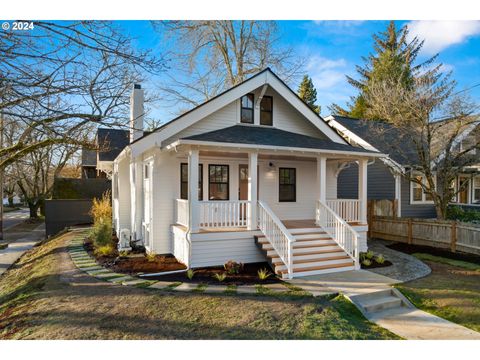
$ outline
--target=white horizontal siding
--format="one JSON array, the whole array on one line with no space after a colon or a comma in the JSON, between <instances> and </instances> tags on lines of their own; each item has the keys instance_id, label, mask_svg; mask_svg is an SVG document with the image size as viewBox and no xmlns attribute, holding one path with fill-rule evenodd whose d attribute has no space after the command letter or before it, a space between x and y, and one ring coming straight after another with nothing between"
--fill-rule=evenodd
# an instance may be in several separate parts
<instances>
[{"instance_id":1,"label":"white horizontal siding","mask_svg":"<svg viewBox=\"0 0 480 360\"><path fill-rule=\"evenodd\" d=\"M222 238L220 233L212 235L211 240L196 240L194 234L192 237L192 252L191 267L215 266L222 265L231 260L244 263L261 262L266 261L265 257L255 244L253 236L253 232L238 232L238 237L226 240Z\"/></svg>"},{"instance_id":2,"label":"white horizontal siding","mask_svg":"<svg viewBox=\"0 0 480 360\"><path fill-rule=\"evenodd\" d=\"M314 125L310 121L304 117L282 97L273 90L268 90L265 95L273 96L273 126L279 129L304 135L322 138L327 137ZM208 132L236 125L240 123L240 100L238 99L233 102L176 134L163 142L164 144L168 144L177 139ZM259 110L254 108L255 117L255 123L259 124ZM254 93L256 102L260 94L261 89L257 89Z\"/></svg>"}]
</instances>

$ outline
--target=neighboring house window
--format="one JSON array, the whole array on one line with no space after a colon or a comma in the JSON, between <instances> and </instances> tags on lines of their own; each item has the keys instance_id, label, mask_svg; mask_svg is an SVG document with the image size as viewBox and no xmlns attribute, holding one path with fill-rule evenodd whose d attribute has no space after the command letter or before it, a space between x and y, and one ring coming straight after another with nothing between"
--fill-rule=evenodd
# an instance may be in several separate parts
<instances>
[{"instance_id":1,"label":"neighboring house window","mask_svg":"<svg viewBox=\"0 0 480 360\"><path fill-rule=\"evenodd\" d=\"M181 182L181 191L180 198L183 199L188 199L188 164L186 163L181 163L181 174L180 178ZM203 165L199 163L199 175L198 184L199 200L203 200Z\"/></svg>"},{"instance_id":2,"label":"neighboring house window","mask_svg":"<svg viewBox=\"0 0 480 360\"><path fill-rule=\"evenodd\" d=\"M248 123L253 124L254 122L254 95L252 94L247 94L241 98L241 122L244 123Z\"/></svg>"},{"instance_id":3,"label":"neighboring house window","mask_svg":"<svg viewBox=\"0 0 480 360\"><path fill-rule=\"evenodd\" d=\"M260 108L260 125L273 125L273 97L269 96L264 96L261 101Z\"/></svg>"},{"instance_id":4,"label":"neighboring house window","mask_svg":"<svg viewBox=\"0 0 480 360\"><path fill-rule=\"evenodd\" d=\"M480 177L475 177L473 180L473 187L474 185L473 192L473 203L480 203Z\"/></svg>"},{"instance_id":5,"label":"neighboring house window","mask_svg":"<svg viewBox=\"0 0 480 360\"><path fill-rule=\"evenodd\" d=\"M229 200L229 165L209 165L209 200Z\"/></svg>"},{"instance_id":6,"label":"neighboring house window","mask_svg":"<svg viewBox=\"0 0 480 360\"><path fill-rule=\"evenodd\" d=\"M417 179L417 182L411 181L410 184L411 195L410 196L412 204L428 204L433 202L431 194L425 192L422 186L419 182L423 183L428 189L428 184L425 176L418 174L414 174L414 178Z\"/></svg>"},{"instance_id":7,"label":"neighboring house window","mask_svg":"<svg viewBox=\"0 0 480 360\"><path fill-rule=\"evenodd\" d=\"M279 168L279 202L296 202L296 168Z\"/></svg>"}]
</instances>

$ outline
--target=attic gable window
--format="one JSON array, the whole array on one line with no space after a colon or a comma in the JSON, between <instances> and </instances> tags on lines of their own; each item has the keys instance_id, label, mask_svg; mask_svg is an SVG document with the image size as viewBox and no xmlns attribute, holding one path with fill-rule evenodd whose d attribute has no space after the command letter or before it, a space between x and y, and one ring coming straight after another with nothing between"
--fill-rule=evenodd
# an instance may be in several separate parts
<instances>
[{"instance_id":1,"label":"attic gable window","mask_svg":"<svg viewBox=\"0 0 480 360\"><path fill-rule=\"evenodd\" d=\"M273 97L271 96L264 96L261 101L260 108L260 125L264 125L271 126L273 125Z\"/></svg>"},{"instance_id":2,"label":"attic gable window","mask_svg":"<svg viewBox=\"0 0 480 360\"><path fill-rule=\"evenodd\" d=\"M247 94L241 98L241 121L242 123L246 123L253 124L254 122L254 95L252 94Z\"/></svg>"}]
</instances>

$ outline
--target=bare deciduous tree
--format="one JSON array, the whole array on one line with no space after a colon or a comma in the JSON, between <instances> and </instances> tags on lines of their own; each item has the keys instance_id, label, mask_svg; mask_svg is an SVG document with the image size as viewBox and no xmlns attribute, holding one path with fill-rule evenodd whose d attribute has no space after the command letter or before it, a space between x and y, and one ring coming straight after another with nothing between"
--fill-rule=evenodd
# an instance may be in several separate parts
<instances>
[{"instance_id":1,"label":"bare deciduous tree","mask_svg":"<svg viewBox=\"0 0 480 360\"><path fill-rule=\"evenodd\" d=\"M171 53L174 60L172 67L173 73L168 75L169 79L168 83L162 85L162 90L167 96L163 99L171 101L175 105L183 105L186 109L194 106L245 80L248 76L270 67L287 82L299 75L302 63L290 48L280 47L278 40L278 31L276 23L272 21L226 21L216 20L214 21L167 21L154 24L158 31L165 35L166 39L173 42L178 50Z\"/></svg>"},{"instance_id":2,"label":"bare deciduous tree","mask_svg":"<svg viewBox=\"0 0 480 360\"><path fill-rule=\"evenodd\" d=\"M30 31L0 31L0 110L9 120L17 123L19 129L11 143L0 150L0 169L19 160L30 152L57 144L86 145L72 135L89 124L112 126L126 126L128 119L128 101L131 85L140 80L145 73L154 73L161 70L163 62L149 53L136 51L129 37L125 36L114 23L101 21L79 21L57 22L38 21L34 23L34 29Z\"/></svg>"},{"instance_id":3,"label":"bare deciduous tree","mask_svg":"<svg viewBox=\"0 0 480 360\"><path fill-rule=\"evenodd\" d=\"M396 138L390 143L391 149L407 159L414 159L411 170L403 175L409 180L419 185L428 198L433 201L438 218L445 219L448 205L457 193L464 189L452 186L455 179L462 171L464 167L478 163L478 157L474 155L476 149L480 148L479 138L476 134L480 118L474 115L479 107L464 94L454 94L455 82L450 79L450 74L443 75L440 71L440 65L416 76L412 88L407 88L397 81L391 79L373 82L366 93L370 105L371 111L380 116L395 127ZM463 133L473 129L468 144L461 146L459 140ZM379 129L372 123L371 131ZM416 176L415 169L424 176ZM377 136L385 136L381 132Z\"/></svg>"}]
</instances>

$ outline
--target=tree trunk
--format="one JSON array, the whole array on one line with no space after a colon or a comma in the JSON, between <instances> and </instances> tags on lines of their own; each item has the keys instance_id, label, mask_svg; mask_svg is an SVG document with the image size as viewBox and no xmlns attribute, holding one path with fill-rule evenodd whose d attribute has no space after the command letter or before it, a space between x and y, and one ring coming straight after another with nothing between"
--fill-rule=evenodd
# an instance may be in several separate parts
<instances>
[{"instance_id":1,"label":"tree trunk","mask_svg":"<svg viewBox=\"0 0 480 360\"><path fill-rule=\"evenodd\" d=\"M9 195L8 198L8 203L9 207L12 207L13 209L14 205L14 199L13 195Z\"/></svg>"},{"instance_id":2,"label":"tree trunk","mask_svg":"<svg viewBox=\"0 0 480 360\"><path fill-rule=\"evenodd\" d=\"M446 218L448 203L444 206L445 205L441 202L435 202L435 207L437 219L441 220L445 220Z\"/></svg>"},{"instance_id":3,"label":"tree trunk","mask_svg":"<svg viewBox=\"0 0 480 360\"><path fill-rule=\"evenodd\" d=\"M39 204L36 202L28 202L29 211L30 215L30 219L38 219L38 214Z\"/></svg>"}]
</instances>

